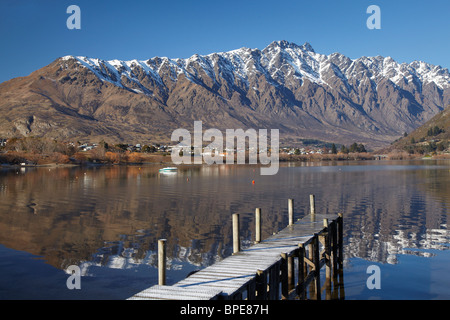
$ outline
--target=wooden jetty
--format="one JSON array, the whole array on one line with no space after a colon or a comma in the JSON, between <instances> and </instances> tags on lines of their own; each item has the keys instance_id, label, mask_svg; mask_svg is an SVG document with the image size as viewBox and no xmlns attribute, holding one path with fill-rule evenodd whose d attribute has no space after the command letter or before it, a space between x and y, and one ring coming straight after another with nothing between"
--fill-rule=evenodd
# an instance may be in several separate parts
<instances>
[{"instance_id":1,"label":"wooden jetty","mask_svg":"<svg viewBox=\"0 0 450 320\"><path fill-rule=\"evenodd\" d=\"M331 282L338 283L338 276L342 281L343 243L343 214L316 214L314 206L314 196L311 195L311 212L303 218L295 222L293 218L293 200L289 199L288 204L289 224L286 228L264 240L260 240L261 216L261 208L256 208L255 213L256 230L255 235L255 244L241 251L239 236L239 214L233 215L233 255L224 259L189 276L185 279L171 286L165 285L164 264L165 254L164 241L160 241L159 265L160 273L159 284L142 291L129 298L129 300L154 300L158 299L181 300L244 300L315 299L321 299L321 268L325 265L325 285L326 299L331 298Z\"/></svg>"}]
</instances>

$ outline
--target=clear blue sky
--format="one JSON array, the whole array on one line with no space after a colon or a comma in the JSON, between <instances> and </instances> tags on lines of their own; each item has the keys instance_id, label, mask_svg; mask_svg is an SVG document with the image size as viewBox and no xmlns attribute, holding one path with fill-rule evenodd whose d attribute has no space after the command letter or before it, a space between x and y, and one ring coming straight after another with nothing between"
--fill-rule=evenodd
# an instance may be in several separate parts
<instances>
[{"instance_id":1,"label":"clear blue sky","mask_svg":"<svg viewBox=\"0 0 450 320\"><path fill-rule=\"evenodd\" d=\"M316 0L296 0L292 1L276 0L207 0L147 0L143 1L93 0L89 1L71 0L0 0L0 82L19 76L25 76L64 55L80 55L105 59L146 59L156 56L165 56L173 58L187 58L196 53L206 54L246 47L262 49L274 40L286 40L300 44L308 41L317 52L325 54L340 52L351 58L380 55L389 56L400 62L420 60L450 68L450 0ZM66 26L67 15L66 10L70 4L77 4L81 10L81 30L69 30ZM370 30L366 27L367 7L374 4L381 8L381 30Z\"/></svg>"}]
</instances>

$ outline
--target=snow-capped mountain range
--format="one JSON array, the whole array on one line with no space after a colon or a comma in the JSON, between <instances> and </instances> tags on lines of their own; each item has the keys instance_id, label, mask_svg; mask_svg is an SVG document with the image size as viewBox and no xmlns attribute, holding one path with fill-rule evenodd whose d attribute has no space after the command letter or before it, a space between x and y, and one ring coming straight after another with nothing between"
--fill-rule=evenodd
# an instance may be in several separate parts
<instances>
[{"instance_id":1,"label":"snow-capped mountain range","mask_svg":"<svg viewBox=\"0 0 450 320\"><path fill-rule=\"evenodd\" d=\"M293 143L303 138L313 138L340 143L358 142L381 146L393 141L405 132L410 132L450 105L450 73L447 69L424 62L399 63L390 57L365 57L351 59L339 53L326 55L315 52L309 43L299 45L282 40L273 42L262 50L245 48L206 55L195 55L186 59L173 59L165 57L156 57L146 60L104 60L79 56L66 56L24 78L17 78L0 85L0 96L5 100L29 87L23 82L32 83L34 97L27 96L39 110L30 107L30 103L19 104L24 111L19 117L10 115L7 128L0 134L10 136L15 134L54 135L68 137L104 137L116 140L168 139L173 130L180 127L192 127L194 120L202 120L206 126L220 128L278 128L283 138Z\"/></svg>"},{"instance_id":2,"label":"snow-capped mountain range","mask_svg":"<svg viewBox=\"0 0 450 320\"><path fill-rule=\"evenodd\" d=\"M83 66L90 69L100 79L125 88L126 84L122 82L122 77L133 82L142 89L143 94L149 90L140 82L139 73L134 70L139 69L163 86L164 82L161 74L162 70L169 70L173 81L181 74L191 81L197 84L202 84L201 73L205 73L212 79L221 76L232 84L237 83L236 79L250 90L250 79L257 74L262 74L274 86L286 86L286 79L291 77L301 83L306 79L317 84L333 87L329 82L330 78L337 77L350 87L351 79L363 79L365 75L376 84L387 79L400 86L412 82L420 85L434 82L441 90L450 87L450 75L447 69L420 61L416 61L409 63L398 63L390 57L363 57L356 59L351 59L339 53L327 55L316 53L310 44L306 43L301 46L285 41L276 41L263 50L243 48L227 52L215 53L201 56L197 54L187 59L154 58L147 60L132 60L128 61L116 60L105 61L100 59L77 56L64 56L62 60L76 59Z\"/></svg>"}]
</instances>

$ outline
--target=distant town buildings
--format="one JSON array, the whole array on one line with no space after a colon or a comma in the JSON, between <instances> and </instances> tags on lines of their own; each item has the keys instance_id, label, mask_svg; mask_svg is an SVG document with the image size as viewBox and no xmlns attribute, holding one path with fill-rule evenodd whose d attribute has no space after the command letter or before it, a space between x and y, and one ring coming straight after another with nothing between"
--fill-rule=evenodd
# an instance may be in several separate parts
<instances>
[{"instance_id":1,"label":"distant town buildings","mask_svg":"<svg viewBox=\"0 0 450 320\"><path fill-rule=\"evenodd\" d=\"M85 152L98 148L99 146L103 146L109 149L114 149L118 151L140 152L147 153L162 152L171 153L174 148L186 154L194 154L193 146L183 145L168 145L156 143L152 144L148 143L126 144L120 143L122 144L109 145L103 141L99 143L90 143L86 142L82 143L78 142L70 142L67 144L79 150L80 151ZM291 147L286 147L280 148L280 153L292 155L324 154L331 153L331 149L317 146L308 146L306 147L297 148ZM234 152L238 153L248 151L254 151L248 148L244 149L236 148L232 149L224 148L221 153L222 156ZM213 149L204 146L202 153L204 155L213 153ZM0 147L4 147L7 143L7 139L0 139Z\"/></svg>"}]
</instances>

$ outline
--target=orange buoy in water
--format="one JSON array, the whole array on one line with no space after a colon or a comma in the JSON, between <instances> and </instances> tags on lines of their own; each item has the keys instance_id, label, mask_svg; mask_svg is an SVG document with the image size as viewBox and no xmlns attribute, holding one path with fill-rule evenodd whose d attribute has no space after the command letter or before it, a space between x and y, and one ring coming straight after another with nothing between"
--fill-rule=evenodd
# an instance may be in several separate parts
<instances>
[{"instance_id":1,"label":"orange buoy in water","mask_svg":"<svg viewBox=\"0 0 450 320\"><path fill-rule=\"evenodd\" d=\"M255 180L252 180L252 184L255 184Z\"/></svg>"}]
</instances>

